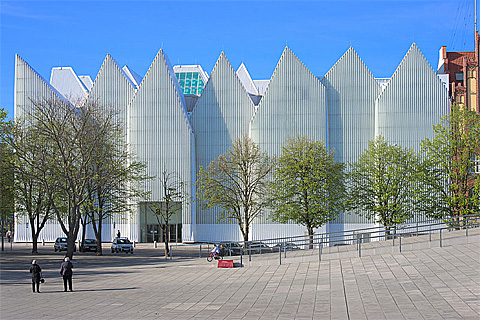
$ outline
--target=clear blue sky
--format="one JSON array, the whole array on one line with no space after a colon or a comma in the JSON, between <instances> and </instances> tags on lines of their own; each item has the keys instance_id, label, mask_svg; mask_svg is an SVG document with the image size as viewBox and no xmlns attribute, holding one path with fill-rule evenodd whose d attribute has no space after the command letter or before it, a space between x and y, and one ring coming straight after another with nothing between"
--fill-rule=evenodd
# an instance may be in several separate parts
<instances>
[{"instance_id":1,"label":"clear blue sky","mask_svg":"<svg viewBox=\"0 0 480 320\"><path fill-rule=\"evenodd\" d=\"M1 93L0 106L13 113L14 68L14 56L17 52L48 81L53 66L71 66L79 74L88 74L94 79L107 53L111 54L122 67L125 63L143 77L160 47L164 49L173 64L200 64L209 74L222 50L236 69L243 61L254 79L269 79L286 44L316 76L323 76L350 46L354 47L375 77L390 77L413 42L417 44L434 69L437 65L439 48L445 44L449 51L474 51L474 0L440 1L265 1L261 2L249 1L193 1L189 2L167 1L8 1L2 0L0 4L1 44Z\"/></svg>"}]
</instances>

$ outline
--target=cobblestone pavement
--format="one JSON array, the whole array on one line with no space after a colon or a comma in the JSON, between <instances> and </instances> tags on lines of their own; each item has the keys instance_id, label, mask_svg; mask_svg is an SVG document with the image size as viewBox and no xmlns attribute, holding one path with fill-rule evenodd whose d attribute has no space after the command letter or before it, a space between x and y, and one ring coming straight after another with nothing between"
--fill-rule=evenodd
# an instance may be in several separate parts
<instances>
[{"instance_id":1,"label":"cobblestone pavement","mask_svg":"<svg viewBox=\"0 0 480 320\"><path fill-rule=\"evenodd\" d=\"M368 256L282 264L248 265L232 269L218 269L215 263L209 263L191 247L175 248L173 253L190 257L165 260L162 256L162 249L143 244L138 246L134 255L110 254L98 257L90 253L80 253L74 257L74 292L63 292L63 282L58 273L63 254L52 253L51 245L41 246L39 254L32 256L24 244L15 244L12 252L8 247L0 256L1 267L0 290L0 319L189 319L480 319L480 244L476 241L469 243ZM41 265L46 282L41 287L41 293L32 293L28 269L33 258Z\"/></svg>"}]
</instances>

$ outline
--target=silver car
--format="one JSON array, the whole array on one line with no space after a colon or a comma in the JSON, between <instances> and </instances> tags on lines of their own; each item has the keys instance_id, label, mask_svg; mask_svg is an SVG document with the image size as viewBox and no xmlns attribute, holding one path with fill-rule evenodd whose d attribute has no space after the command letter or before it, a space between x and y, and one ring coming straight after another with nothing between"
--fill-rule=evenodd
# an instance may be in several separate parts
<instances>
[{"instance_id":1,"label":"silver car","mask_svg":"<svg viewBox=\"0 0 480 320\"><path fill-rule=\"evenodd\" d=\"M54 251L57 252L66 251L67 249L67 238L65 237L58 237L55 242L54 245ZM76 252L76 245L74 245L74 252Z\"/></svg>"},{"instance_id":2,"label":"silver car","mask_svg":"<svg viewBox=\"0 0 480 320\"><path fill-rule=\"evenodd\" d=\"M111 252L113 253L124 252L128 254L129 253L133 254L133 245L128 238L115 238L112 243L111 248Z\"/></svg>"}]
</instances>

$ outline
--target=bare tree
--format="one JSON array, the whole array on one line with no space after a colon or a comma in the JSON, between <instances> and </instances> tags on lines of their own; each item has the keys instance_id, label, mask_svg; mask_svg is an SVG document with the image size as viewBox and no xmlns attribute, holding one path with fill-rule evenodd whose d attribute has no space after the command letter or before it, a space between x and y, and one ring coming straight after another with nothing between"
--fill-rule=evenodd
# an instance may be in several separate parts
<instances>
[{"instance_id":1,"label":"bare tree","mask_svg":"<svg viewBox=\"0 0 480 320\"><path fill-rule=\"evenodd\" d=\"M198 197L202 204L205 208L218 207L224 210L218 220L233 219L237 222L243 237L244 241L248 241L250 227L254 219L261 215L268 202L267 195L267 179L274 165L274 161L264 153L261 152L259 148L248 136L245 135L240 139L235 140L232 148L218 158L210 163L207 169L200 167L200 171L197 178L198 192Z\"/></svg>"},{"instance_id":2,"label":"bare tree","mask_svg":"<svg viewBox=\"0 0 480 320\"><path fill-rule=\"evenodd\" d=\"M102 108L95 104L85 104L80 107L76 107L59 99L51 99L47 100L33 101L31 110L26 110L25 117L21 120L23 127L34 128L37 133L38 142L42 145L40 157L43 161L32 161L28 156L28 149L20 143L15 144L16 155L32 167L31 173L42 183L54 214L67 238L67 256L72 257L74 252L75 242L80 228L81 208L88 200L87 184L98 177L92 176L91 167L95 160L95 150L101 147L105 136L111 128L112 115L103 113Z\"/></svg>"},{"instance_id":3,"label":"bare tree","mask_svg":"<svg viewBox=\"0 0 480 320\"><path fill-rule=\"evenodd\" d=\"M173 172L170 172L164 169L160 178L161 182L162 194L160 202L148 202L149 207L154 213L158 222L158 224L162 226L162 230L165 238L165 257L170 256L169 239L169 235L168 224L171 218L177 214L181 209L181 204L187 196L185 189L185 183L179 179L177 174Z\"/></svg>"}]
</instances>

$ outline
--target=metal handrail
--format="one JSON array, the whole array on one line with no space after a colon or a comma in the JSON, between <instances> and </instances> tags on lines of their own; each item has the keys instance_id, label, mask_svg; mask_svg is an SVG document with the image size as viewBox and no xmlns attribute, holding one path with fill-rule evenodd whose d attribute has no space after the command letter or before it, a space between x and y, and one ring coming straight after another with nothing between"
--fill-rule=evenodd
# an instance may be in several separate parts
<instances>
[{"instance_id":1,"label":"metal handrail","mask_svg":"<svg viewBox=\"0 0 480 320\"><path fill-rule=\"evenodd\" d=\"M400 253L402 249L402 238L414 235L425 235L428 233L431 242L431 233L440 232L440 246L442 246L442 230L462 229L466 229L466 236L468 236L468 228L476 227L480 227L480 217L477 213L460 217L462 220L457 221L463 225L453 226L447 226L448 222L440 222L437 220L432 221L432 219L422 222L406 223L390 226L388 231L384 226L380 226L329 233L321 233L310 236L309 235L275 238L247 241L204 241L200 243L200 249L202 245L209 245L213 243L226 242L236 242L242 245L240 257L241 265L242 263L244 254L248 255L250 262L252 259L252 255L257 249L248 247L248 245L254 242L260 242L269 245L274 243L283 245L274 248L270 247L271 252L279 252L279 263L282 264L282 249L286 259L286 252L291 250L287 247L287 243L293 243L300 248L309 249L318 248L319 261L321 260L322 248L328 246L356 244L359 256L361 257L362 243L377 239L393 240L393 246L395 246L395 240L398 239Z\"/></svg>"}]
</instances>

